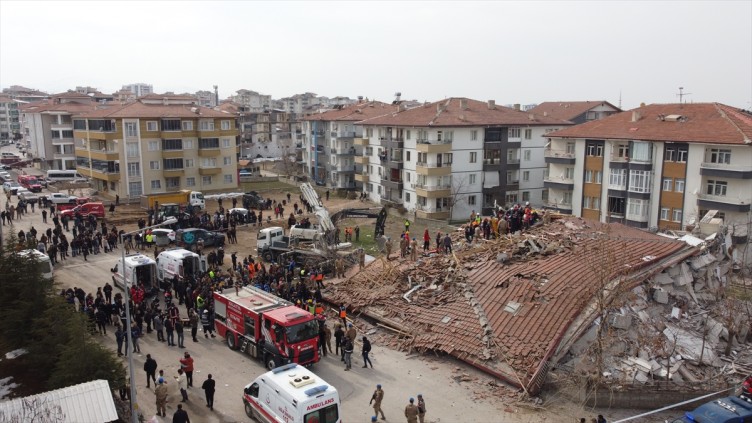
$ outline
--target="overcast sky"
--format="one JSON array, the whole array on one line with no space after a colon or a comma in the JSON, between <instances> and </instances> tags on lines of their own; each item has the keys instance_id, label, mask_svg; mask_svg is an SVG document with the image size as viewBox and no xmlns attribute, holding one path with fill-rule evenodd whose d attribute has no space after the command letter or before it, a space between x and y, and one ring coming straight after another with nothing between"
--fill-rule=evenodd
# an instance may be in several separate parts
<instances>
[{"instance_id":1,"label":"overcast sky","mask_svg":"<svg viewBox=\"0 0 752 423\"><path fill-rule=\"evenodd\" d=\"M720 102L742 108L752 108L752 1L614 1L436 2L218 2L140 2L0 1L0 88L16 84L54 93L87 84L109 94L130 82L152 83L156 92L193 92L218 85L221 99L244 87L278 98L308 91L331 97L340 95L392 101L394 92L401 91L404 99L431 100L460 95L479 100L494 99L500 104L569 100L607 100L628 109L646 103L678 102L678 87L683 86L690 102Z\"/></svg>"}]
</instances>

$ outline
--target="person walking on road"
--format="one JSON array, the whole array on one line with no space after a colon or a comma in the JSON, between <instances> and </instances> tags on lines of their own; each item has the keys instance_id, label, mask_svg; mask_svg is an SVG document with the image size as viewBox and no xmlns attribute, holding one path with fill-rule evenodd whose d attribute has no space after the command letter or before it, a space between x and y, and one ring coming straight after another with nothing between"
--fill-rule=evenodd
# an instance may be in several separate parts
<instances>
[{"instance_id":1,"label":"person walking on road","mask_svg":"<svg viewBox=\"0 0 752 423\"><path fill-rule=\"evenodd\" d=\"M335 351L336 355L340 355L342 361L344 361L344 345L343 340L344 336L344 332L341 325L337 325L336 329L334 333L335 341Z\"/></svg>"},{"instance_id":2,"label":"person walking on road","mask_svg":"<svg viewBox=\"0 0 752 423\"><path fill-rule=\"evenodd\" d=\"M373 394L371 399L371 403L373 406L375 416L381 415L381 419L385 421L385 416L381 407L381 403L383 399L384 395L384 391L382 389L382 385L377 383L376 389Z\"/></svg>"},{"instance_id":3,"label":"person walking on road","mask_svg":"<svg viewBox=\"0 0 752 423\"><path fill-rule=\"evenodd\" d=\"M172 423L190 423L190 419L186 411L182 409L182 404L178 404L177 406L177 410L175 412L173 416Z\"/></svg>"},{"instance_id":4,"label":"person walking on road","mask_svg":"<svg viewBox=\"0 0 752 423\"><path fill-rule=\"evenodd\" d=\"M122 348L124 341L124 337L127 336L124 332L119 324L118 324L115 332L115 336L117 345L117 353L118 357L119 357L123 356L122 349ZM126 347L126 353L127 351L127 345Z\"/></svg>"},{"instance_id":5,"label":"person walking on road","mask_svg":"<svg viewBox=\"0 0 752 423\"><path fill-rule=\"evenodd\" d=\"M147 387L148 389L150 386L150 382L153 381L156 388L156 372L158 365L156 361L152 358L150 354L147 354L145 363L143 368L146 373Z\"/></svg>"},{"instance_id":6,"label":"person walking on road","mask_svg":"<svg viewBox=\"0 0 752 423\"><path fill-rule=\"evenodd\" d=\"M351 341L349 337L345 337L345 344L343 349L344 353L344 361L346 365L345 372L351 370L352 365L351 358L354 348L353 342Z\"/></svg>"},{"instance_id":7,"label":"person walking on road","mask_svg":"<svg viewBox=\"0 0 752 423\"><path fill-rule=\"evenodd\" d=\"M165 407L167 399L167 387L162 376L157 380L157 384L155 388L156 405L157 409L157 415L164 417L166 416L166 411Z\"/></svg>"},{"instance_id":8,"label":"person walking on road","mask_svg":"<svg viewBox=\"0 0 752 423\"><path fill-rule=\"evenodd\" d=\"M371 350L371 344L367 337L363 336L362 341L363 342L362 349L362 354L364 365L361 367L366 368L367 368L370 363L371 368L373 368L372 362L371 361L369 357L369 354Z\"/></svg>"},{"instance_id":9,"label":"person walking on road","mask_svg":"<svg viewBox=\"0 0 752 423\"><path fill-rule=\"evenodd\" d=\"M215 389L216 383L213 379L211 374L208 374L207 379L203 382L202 387L205 393L206 399L206 404L208 408L213 411L213 406Z\"/></svg>"},{"instance_id":10,"label":"person walking on road","mask_svg":"<svg viewBox=\"0 0 752 423\"><path fill-rule=\"evenodd\" d=\"M191 330L191 334L193 342L198 342L197 335L198 328L199 318L195 310L193 309L189 309L189 315Z\"/></svg>"},{"instance_id":11,"label":"person walking on road","mask_svg":"<svg viewBox=\"0 0 752 423\"><path fill-rule=\"evenodd\" d=\"M187 387L188 387L187 383L187 379L182 369L178 369L178 374L175 378L181 394L182 398L181 402L185 402L188 401Z\"/></svg>"},{"instance_id":12,"label":"person walking on road","mask_svg":"<svg viewBox=\"0 0 752 423\"><path fill-rule=\"evenodd\" d=\"M182 370L185 372L187 380L187 387L193 387L193 379L194 361L188 352L184 352L184 358L179 360L180 361Z\"/></svg>"},{"instance_id":13,"label":"person walking on road","mask_svg":"<svg viewBox=\"0 0 752 423\"><path fill-rule=\"evenodd\" d=\"M421 393L417 395L418 403L417 405L418 409L418 415L419 423L424 423L425 416L426 412L426 407L424 399Z\"/></svg>"},{"instance_id":14,"label":"person walking on road","mask_svg":"<svg viewBox=\"0 0 752 423\"><path fill-rule=\"evenodd\" d=\"M418 423L418 407L414 404L415 400L411 397L409 400L409 404L405 407L405 411L404 413L408 423Z\"/></svg>"},{"instance_id":15,"label":"person walking on road","mask_svg":"<svg viewBox=\"0 0 752 423\"><path fill-rule=\"evenodd\" d=\"M166 332L166 337L168 347L169 346L175 346L174 339L174 327L173 323L171 319L168 318L164 320L164 324Z\"/></svg>"},{"instance_id":16,"label":"person walking on road","mask_svg":"<svg viewBox=\"0 0 752 423\"><path fill-rule=\"evenodd\" d=\"M184 345L184 329L182 321L179 318L175 323L175 331L177 335L177 339L179 348L185 348Z\"/></svg>"}]
</instances>

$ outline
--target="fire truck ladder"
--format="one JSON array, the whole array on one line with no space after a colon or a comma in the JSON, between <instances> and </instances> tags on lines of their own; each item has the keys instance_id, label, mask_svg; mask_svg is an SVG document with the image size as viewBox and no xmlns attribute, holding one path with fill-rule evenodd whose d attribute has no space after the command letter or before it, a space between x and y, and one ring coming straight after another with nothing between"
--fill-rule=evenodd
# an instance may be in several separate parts
<instances>
[{"instance_id":1,"label":"fire truck ladder","mask_svg":"<svg viewBox=\"0 0 752 423\"><path fill-rule=\"evenodd\" d=\"M242 335L242 339L239 350L244 353L248 352L247 351L247 348L250 343L250 341L247 337L243 336Z\"/></svg>"}]
</instances>

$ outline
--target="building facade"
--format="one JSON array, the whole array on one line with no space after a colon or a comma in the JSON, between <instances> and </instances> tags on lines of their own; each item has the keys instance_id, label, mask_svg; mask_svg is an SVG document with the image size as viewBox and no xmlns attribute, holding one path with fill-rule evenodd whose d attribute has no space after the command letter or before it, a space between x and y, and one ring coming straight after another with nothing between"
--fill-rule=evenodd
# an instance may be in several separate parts
<instances>
[{"instance_id":1,"label":"building facade","mask_svg":"<svg viewBox=\"0 0 752 423\"><path fill-rule=\"evenodd\" d=\"M145 96L154 93L153 87L151 84L139 83L134 83L132 84L123 85L122 90L126 90L131 92L137 97Z\"/></svg>"},{"instance_id":2,"label":"building facade","mask_svg":"<svg viewBox=\"0 0 752 423\"><path fill-rule=\"evenodd\" d=\"M619 108L606 101L555 101L551 102L545 102L528 109L530 113L546 116L569 121L575 124L579 124L595 120L602 119L616 113L622 112Z\"/></svg>"},{"instance_id":3,"label":"building facade","mask_svg":"<svg viewBox=\"0 0 752 423\"><path fill-rule=\"evenodd\" d=\"M19 103L10 97L2 95L0 98L0 140L13 140L21 135L21 127L19 111Z\"/></svg>"},{"instance_id":4,"label":"building facade","mask_svg":"<svg viewBox=\"0 0 752 423\"><path fill-rule=\"evenodd\" d=\"M144 195L188 189L207 192L238 188L236 140L238 133L234 116L207 108L193 105L181 95L173 99L167 98L138 101L122 105L100 106L97 110L73 116L73 131L77 169L80 174L90 177L94 188L104 195L109 197L134 198Z\"/></svg>"},{"instance_id":5,"label":"building facade","mask_svg":"<svg viewBox=\"0 0 752 423\"><path fill-rule=\"evenodd\" d=\"M752 197L752 113L714 102L689 104L653 104L610 116L600 121L586 123L549 134L551 142L545 156L549 169L546 185L549 189L549 206L564 212L605 222L615 221L636 227L663 230L683 230L689 225L695 225L709 210L718 210L716 217L722 217L727 224L749 222Z\"/></svg>"},{"instance_id":6,"label":"building facade","mask_svg":"<svg viewBox=\"0 0 752 423\"><path fill-rule=\"evenodd\" d=\"M371 200L402 207L422 218L459 220L467 218L472 211L489 213L494 207L511 205L520 202L529 202L535 206L543 201L543 191L545 134L571 124L565 121L524 112L496 105L494 101L483 102L465 98L451 98L410 109L397 106L392 113L358 122L364 129L364 135L355 139L354 144L364 149L355 162L364 167L359 180L363 182L365 191Z\"/></svg>"}]
</instances>

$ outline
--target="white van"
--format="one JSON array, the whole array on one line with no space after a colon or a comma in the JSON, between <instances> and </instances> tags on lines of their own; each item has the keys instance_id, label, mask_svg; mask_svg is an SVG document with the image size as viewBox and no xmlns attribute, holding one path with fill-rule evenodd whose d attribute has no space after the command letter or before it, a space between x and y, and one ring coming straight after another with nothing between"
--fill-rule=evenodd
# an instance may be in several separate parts
<instances>
[{"instance_id":1,"label":"white van","mask_svg":"<svg viewBox=\"0 0 752 423\"><path fill-rule=\"evenodd\" d=\"M35 249L30 249L26 250L23 250L18 253L21 256L27 258L33 258L37 262L36 266L38 269L42 277L46 279L51 279L53 275L53 268L52 264L48 255L41 252Z\"/></svg>"},{"instance_id":2,"label":"white van","mask_svg":"<svg viewBox=\"0 0 752 423\"><path fill-rule=\"evenodd\" d=\"M340 400L336 388L319 378L308 369L295 363L290 363L263 374L244 388L243 399L246 414L257 421L267 423L341 423L340 410Z\"/></svg>"},{"instance_id":3,"label":"white van","mask_svg":"<svg viewBox=\"0 0 752 423\"><path fill-rule=\"evenodd\" d=\"M193 252L183 249L172 249L161 252L157 259L157 278L163 290L166 282L171 282L176 274L180 279L189 276L198 277L199 273L207 270L206 256L200 256Z\"/></svg>"},{"instance_id":4,"label":"white van","mask_svg":"<svg viewBox=\"0 0 752 423\"><path fill-rule=\"evenodd\" d=\"M120 257L116 266L112 271L113 275L113 282L118 286L124 289L129 289L134 283L137 287L139 283L143 283L147 293L153 292L156 288L156 278L157 272L155 260L152 259L145 255L136 253L125 256L125 264Z\"/></svg>"}]
</instances>

